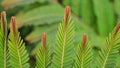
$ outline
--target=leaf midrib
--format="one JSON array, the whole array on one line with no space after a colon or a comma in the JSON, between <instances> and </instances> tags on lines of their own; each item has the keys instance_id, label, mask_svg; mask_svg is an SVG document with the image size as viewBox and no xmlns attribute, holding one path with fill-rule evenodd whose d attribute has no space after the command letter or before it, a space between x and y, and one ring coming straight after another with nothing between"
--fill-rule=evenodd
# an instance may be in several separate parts
<instances>
[{"instance_id":1,"label":"leaf midrib","mask_svg":"<svg viewBox=\"0 0 120 68\"><path fill-rule=\"evenodd\" d=\"M20 68L22 68L22 65L20 56L19 49L17 41L14 43L16 43L18 55L19 62Z\"/></svg>"},{"instance_id":2,"label":"leaf midrib","mask_svg":"<svg viewBox=\"0 0 120 68\"><path fill-rule=\"evenodd\" d=\"M107 55L103 64L102 68L105 68L105 66L107 62L111 49L112 49L112 47L111 43L112 45L114 38L111 42L109 46L111 47L107 49L109 49Z\"/></svg>"},{"instance_id":3,"label":"leaf midrib","mask_svg":"<svg viewBox=\"0 0 120 68\"><path fill-rule=\"evenodd\" d=\"M103 63L103 67L101 68L105 68L106 63L108 59L112 46L111 46L108 51L107 55L105 59L105 62Z\"/></svg>"},{"instance_id":4,"label":"leaf midrib","mask_svg":"<svg viewBox=\"0 0 120 68\"><path fill-rule=\"evenodd\" d=\"M5 38L4 49L4 68L6 68L6 60L7 62L6 57L6 40Z\"/></svg>"},{"instance_id":5,"label":"leaf midrib","mask_svg":"<svg viewBox=\"0 0 120 68\"><path fill-rule=\"evenodd\" d=\"M81 68L84 68L84 50L82 53L82 59L81 64Z\"/></svg>"},{"instance_id":6,"label":"leaf midrib","mask_svg":"<svg viewBox=\"0 0 120 68\"><path fill-rule=\"evenodd\" d=\"M7 34L6 36L7 32L6 31L6 35L2 29L2 32L4 36L4 43L3 48L4 46L3 50L4 48L4 68L7 68L6 64L7 65L6 55L7 53L6 52L7 40Z\"/></svg>"},{"instance_id":7,"label":"leaf midrib","mask_svg":"<svg viewBox=\"0 0 120 68\"><path fill-rule=\"evenodd\" d=\"M44 68L46 68L46 51L44 47L43 46L44 58Z\"/></svg>"},{"instance_id":8,"label":"leaf midrib","mask_svg":"<svg viewBox=\"0 0 120 68\"><path fill-rule=\"evenodd\" d=\"M64 36L63 46L62 55L62 59L61 64L61 68L63 68L64 64L63 65L64 61L64 52L66 40L66 31L65 29Z\"/></svg>"}]
</instances>

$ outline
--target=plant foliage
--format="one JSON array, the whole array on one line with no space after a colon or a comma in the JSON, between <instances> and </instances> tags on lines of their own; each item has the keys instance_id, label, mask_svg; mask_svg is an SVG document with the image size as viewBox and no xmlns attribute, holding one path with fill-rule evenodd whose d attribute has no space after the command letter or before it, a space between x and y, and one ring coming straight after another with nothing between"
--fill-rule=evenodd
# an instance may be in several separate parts
<instances>
[{"instance_id":1,"label":"plant foliage","mask_svg":"<svg viewBox=\"0 0 120 68\"><path fill-rule=\"evenodd\" d=\"M75 49L76 55L75 65L74 68L91 68L92 58L92 52L91 54L92 50L91 47L88 42L88 39L86 34L83 34L82 38L82 42L80 42L79 46L78 44L77 52Z\"/></svg>"},{"instance_id":2,"label":"plant foliage","mask_svg":"<svg viewBox=\"0 0 120 68\"><path fill-rule=\"evenodd\" d=\"M64 18L60 24L58 28L58 31L56 37L56 43L54 46L48 45L47 40L47 36L46 32L41 31L42 33L41 43L40 47L39 47L35 49L36 53L34 58L36 58L32 60L36 63L30 66L29 57L29 53L28 55L27 50L25 44L20 36L20 34L17 28L16 18L15 17L11 17L10 30L10 32L8 31L7 26L6 14L4 10L1 14L0 33L0 67L3 68L42 68L119 68L119 62L117 61L119 58L120 39L120 24L119 22L111 34L110 33L106 40L105 46L104 47L99 49L98 54L96 57L98 59L93 59L95 58L93 52L94 54L94 50L93 48L89 42L87 34L83 34L82 36L82 40L80 42L78 46L75 44L74 38L75 34L74 29L75 28L74 25L72 18L71 20L71 15L70 8L68 5L65 9ZM97 64L92 64L95 62L97 62ZM55 29L54 26L53 28ZM47 27L46 30L47 32ZM55 26L56 28L56 25Z\"/></svg>"},{"instance_id":3,"label":"plant foliage","mask_svg":"<svg viewBox=\"0 0 120 68\"><path fill-rule=\"evenodd\" d=\"M25 43L23 43L23 41L20 36L20 34L17 29L16 25L16 21L15 17L12 17L11 19L11 23L12 23L10 27L10 31L8 45L10 57L10 63L13 68L29 68L29 64L28 61L29 59L28 54L25 48Z\"/></svg>"},{"instance_id":4,"label":"plant foliage","mask_svg":"<svg viewBox=\"0 0 120 68\"><path fill-rule=\"evenodd\" d=\"M6 12L4 11L2 12L1 13L1 17L0 30L0 64L1 68L5 68L9 67L9 56L7 46L8 41L7 34L7 25L6 16Z\"/></svg>"},{"instance_id":5,"label":"plant foliage","mask_svg":"<svg viewBox=\"0 0 120 68\"><path fill-rule=\"evenodd\" d=\"M37 50L36 61L36 68L49 68L50 66L51 60L50 56L51 57L50 49L49 44L48 46L46 42L47 38L46 33L43 33L42 36L42 40L41 45L38 51Z\"/></svg>"},{"instance_id":6,"label":"plant foliage","mask_svg":"<svg viewBox=\"0 0 120 68\"><path fill-rule=\"evenodd\" d=\"M60 25L58 29L57 40L56 38L57 44L54 48L54 52L53 61L52 68L71 68L72 67L73 59L72 59L73 57L72 53L73 55L73 39L74 29L72 20L70 18L70 7L67 6L65 10L64 19Z\"/></svg>"},{"instance_id":7,"label":"plant foliage","mask_svg":"<svg viewBox=\"0 0 120 68\"><path fill-rule=\"evenodd\" d=\"M118 23L118 24L112 33L107 37L106 42L106 46L102 49L101 50L99 54L99 56L98 60L99 64L98 67L101 68L115 68L116 64L116 59L114 58L117 58L119 50L118 52L118 50L120 47L120 42L119 44L120 38L120 30L119 32L120 27L120 23Z\"/></svg>"}]
</instances>

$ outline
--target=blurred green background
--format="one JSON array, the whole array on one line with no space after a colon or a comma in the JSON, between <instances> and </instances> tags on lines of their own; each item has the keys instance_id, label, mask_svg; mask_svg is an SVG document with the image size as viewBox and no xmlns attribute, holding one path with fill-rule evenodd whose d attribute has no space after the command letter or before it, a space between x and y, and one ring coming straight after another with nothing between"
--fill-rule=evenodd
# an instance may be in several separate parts
<instances>
[{"instance_id":1,"label":"blurred green background","mask_svg":"<svg viewBox=\"0 0 120 68\"><path fill-rule=\"evenodd\" d=\"M72 18L74 22L75 26L75 38L74 44L76 45L79 43L81 36L83 33L87 33L89 35L89 39L92 45L94 50L98 50L103 47L104 47L105 38L113 29L117 23L118 22L120 21L120 0L0 0L0 12L4 10L7 12L7 16L8 24L10 21L10 17L12 16L16 16L17 18L17 24L22 37L26 43L26 47L31 57L31 59L30 61L34 60L34 56L36 53L37 48L40 46L39 44L41 37L41 33L45 31L48 35L48 43L51 45L55 45L55 35L57 31L57 28L59 24L63 18L64 10L65 6L68 5L71 7L72 13ZM96 51L95 52L96 54ZM34 64L33 65L34 67Z\"/></svg>"}]
</instances>

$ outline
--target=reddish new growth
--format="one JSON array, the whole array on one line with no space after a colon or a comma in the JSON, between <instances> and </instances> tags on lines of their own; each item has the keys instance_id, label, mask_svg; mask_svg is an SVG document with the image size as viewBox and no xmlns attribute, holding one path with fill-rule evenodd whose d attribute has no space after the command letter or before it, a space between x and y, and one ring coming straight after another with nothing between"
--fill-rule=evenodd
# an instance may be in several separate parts
<instances>
[{"instance_id":1,"label":"reddish new growth","mask_svg":"<svg viewBox=\"0 0 120 68\"><path fill-rule=\"evenodd\" d=\"M118 23L115 28L115 31L114 35L115 35L119 32L120 28L120 23Z\"/></svg>"},{"instance_id":2,"label":"reddish new growth","mask_svg":"<svg viewBox=\"0 0 120 68\"><path fill-rule=\"evenodd\" d=\"M6 29L7 25L6 14L5 10L4 12L3 10L1 13L1 26L6 33L7 27Z\"/></svg>"},{"instance_id":3,"label":"reddish new growth","mask_svg":"<svg viewBox=\"0 0 120 68\"><path fill-rule=\"evenodd\" d=\"M70 17L71 13L71 8L68 6L66 6L64 13L64 18L65 26L66 26Z\"/></svg>"},{"instance_id":4,"label":"reddish new growth","mask_svg":"<svg viewBox=\"0 0 120 68\"><path fill-rule=\"evenodd\" d=\"M83 34L82 37L82 49L84 50L86 44L88 39L88 35L87 34Z\"/></svg>"},{"instance_id":5,"label":"reddish new growth","mask_svg":"<svg viewBox=\"0 0 120 68\"><path fill-rule=\"evenodd\" d=\"M7 12L3 11L1 13L1 21L4 23L6 23L6 13Z\"/></svg>"},{"instance_id":6,"label":"reddish new growth","mask_svg":"<svg viewBox=\"0 0 120 68\"><path fill-rule=\"evenodd\" d=\"M17 29L16 22L16 17L12 16L14 17L11 17L11 31L12 29L15 36L17 32L16 33Z\"/></svg>"},{"instance_id":7,"label":"reddish new growth","mask_svg":"<svg viewBox=\"0 0 120 68\"><path fill-rule=\"evenodd\" d=\"M47 36L45 32L43 32L42 35L42 44L45 49L46 49L46 44Z\"/></svg>"}]
</instances>

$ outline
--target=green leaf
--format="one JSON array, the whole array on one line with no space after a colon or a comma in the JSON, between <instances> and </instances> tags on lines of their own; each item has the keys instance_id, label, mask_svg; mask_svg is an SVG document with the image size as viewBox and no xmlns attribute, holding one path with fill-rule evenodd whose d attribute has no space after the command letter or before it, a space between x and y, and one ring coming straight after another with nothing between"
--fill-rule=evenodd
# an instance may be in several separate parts
<instances>
[{"instance_id":1,"label":"green leaf","mask_svg":"<svg viewBox=\"0 0 120 68\"><path fill-rule=\"evenodd\" d=\"M29 11L25 13L19 13L21 14L17 15L17 19L18 23L17 22L18 27L24 26L27 25L37 25L50 24L54 22L56 22L60 21L63 16L62 13L63 15L63 8L59 6L54 4L52 4L45 6L36 8L36 9Z\"/></svg>"},{"instance_id":2,"label":"green leaf","mask_svg":"<svg viewBox=\"0 0 120 68\"><path fill-rule=\"evenodd\" d=\"M39 50L37 51L36 60L36 68L46 68L50 67L50 58L51 60L50 55L51 55L50 52L50 48L48 44L45 52L44 54L43 46L41 45Z\"/></svg>"},{"instance_id":3,"label":"green leaf","mask_svg":"<svg viewBox=\"0 0 120 68\"><path fill-rule=\"evenodd\" d=\"M74 45L73 47L73 42L74 28L72 20L70 20L72 19L68 20L67 26L65 26L65 24L64 19L61 24L60 22L60 26L59 26L56 40L57 41L57 45L54 46L54 52L52 68L71 68L72 67L73 59L72 60L73 56L73 49Z\"/></svg>"},{"instance_id":4,"label":"green leaf","mask_svg":"<svg viewBox=\"0 0 120 68\"><path fill-rule=\"evenodd\" d=\"M36 68L49 68L50 67L51 59L51 53L50 50L51 52L50 47L46 42L48 41L44 41L47 39L44 37L42 37L42 40L40 48L37 50L36 61Z\"/></svg>"},{"instance_id":5,"label":"green leaf","mask_svg":"<svg viewBox=\"0 0 120 68\"><path fill-rule=\"evenodd\" d=\"M120 47L120 42L119 44L120 38L120 32L119 28L120 26L120 22L116 27L114 31L110 34L109 35L106 40L106 44L104 48L103 47L99 53L99 56L97 62L98 60L98 67L96 68L114 68L116 65L117 59L116 61L118 54L119 50L118 50Z\"/></svg>"},{"instance_id":6,"label":"green leaf","mask_svg":"<svg viewBox=\"0 0 120 68\"><path fill-rule=\"evenodd\" d=\"M0 67L3 68L9 68L9 56L7 46L8 39L7 38L7 25L6 16L6 12L4 10L1 14L0 28Z\"/></svg>"},{"instance_id":7,"label":"green leaf","mask_svg":"<svg viewBox=\"0 0 120 68\"><path fill-rule=\"evenodd\" d=\"M3 30L0 29L0 43L1 41L0 46L0 67L3 68L8 68L9 66L9 58L8 49L6 48L7 46L6 41L8 40L5 40L5 36Z\"/></svg>"},{"instance_id":8,"label":"green leaf","mask_svg":"<svg viewBox=\"0 0 120 68\"><path fill-rule=\"evenodd\" d=\"M120 68L120 53L117 57L117 62L115 67L113 68Z\"/></svg>"},{"instance_id":9,"label":"green leaf","mask_svg":"<svg viewBox=\"0 0 120 68\"><path fill-rule=\"evenodd\" d=\"M16 26L15 18L11 18L14 20L12 20L12 24L10 28L10 32L9 37L8 45L10 57L10 63L12 67L13 68L29 68L29 64L28 63L29 57L27 56L29 56L26 49L25 48L25 44L22 39L21 40L20 34L17 29Z\"/></svg>"},{"instance_id":10,"label":"green leaf","mask_svg":"<svg viewBox=\"0 0 120 68\"><path fill-rule=\"evenodd\" d=\"M108 35L109 32L111 32L115 24L114 23L114 14L111 6L109 2L109 0L93 0L94 8L97 19L97 23L98 31L101 36L104 36Z\"/></svg>"},{"instance_id":11,"label":"green leaf","mask_svg":"<svg viewBox=\"0 0 120 68\"><path fill-rule=\"evenodd\" d=\"M75 48L76 57L75 61L75 65L74 68L90 68L91 67L92 59L92 49L88 42L87 37L86 35L86 39L84 38L85 36L84 34L82 40L78 46L77 51Z\"/></svg>"}]
</instances>

